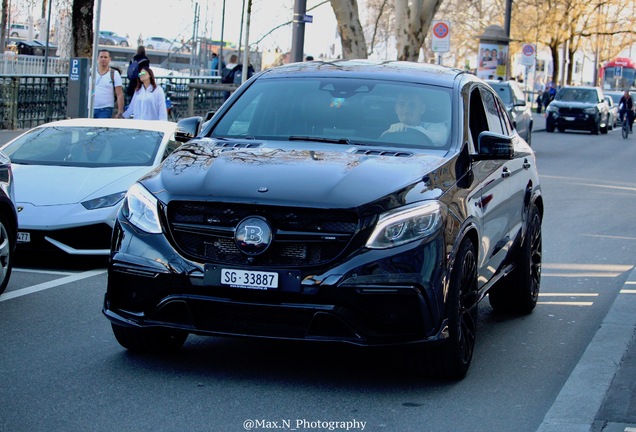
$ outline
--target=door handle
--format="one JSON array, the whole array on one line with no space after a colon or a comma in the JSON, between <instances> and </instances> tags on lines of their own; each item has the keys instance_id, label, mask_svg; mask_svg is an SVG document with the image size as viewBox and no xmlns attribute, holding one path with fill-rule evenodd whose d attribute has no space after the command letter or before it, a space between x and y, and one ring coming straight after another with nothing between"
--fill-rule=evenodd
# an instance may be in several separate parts
<instances>
[{"instance_id":1,"label":"door handle","mask_svg":"<svg viewBox=\"0 0 636 432\"><path fill-rule=\"evenodd\" d=\"M508 167L504 167L501 176L503 177L501 178L506 178L510 177L511 173Z\"/></svg>"},{"instance_id":2,"label":"door handle","mask_svg":"<svg viewBox=\"0 0 636 432\"><path fill-rule=\"evenodd\" d=\"M523 166L523 168L527 170L528 169L532 166L531 165L527 160L524 160L524 162L522 166Z\"/></svg>"}]
</instances>

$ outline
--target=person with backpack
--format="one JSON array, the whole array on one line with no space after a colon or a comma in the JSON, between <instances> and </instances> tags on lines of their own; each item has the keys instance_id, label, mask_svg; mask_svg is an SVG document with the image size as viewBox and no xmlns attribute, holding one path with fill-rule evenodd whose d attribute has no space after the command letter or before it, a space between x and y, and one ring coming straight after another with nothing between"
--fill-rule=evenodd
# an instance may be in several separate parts
<instances>
[{"instance_id":1,"label":"person with backpack","mask_svg":"<svg viewBox=\"0 0 636 432\"><path fill-rule=\"evenodd\" d=\"M131 98L135 92L137 87L138 77L140 71L142 67L150 67L150 62L146 54L145 48L143 45L139 45L136 53L129 63L127 71L128 84L126 92L127 96Z\"/></svg>"},{"instance_id":2,"label":"person with backpack","mask_svg":"<svg viewBox=\"0 0 636 432\"><path fill-rule=\"evenodd\" d=\"M124 110L124 95L122 89L122 80L119 71L110 67L111 56L109 51L105 49L100 49L98 55L98 65L95 78L95 82L93 98L93 118L112 118L115 110L115 104L117 108L116 117L121 117Z\"/></svg>"}]
</instances>

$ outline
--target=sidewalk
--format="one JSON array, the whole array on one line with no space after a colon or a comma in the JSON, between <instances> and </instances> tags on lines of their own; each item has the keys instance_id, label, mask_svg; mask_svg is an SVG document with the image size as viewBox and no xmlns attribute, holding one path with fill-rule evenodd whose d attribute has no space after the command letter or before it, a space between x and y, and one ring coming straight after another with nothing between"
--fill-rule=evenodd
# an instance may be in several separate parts
<instances>
[{"instance_id":1,"label":"sidewalk","mask_svg":"<svg viewBox=\"0 0 636 432\"><path fill-rule=\"evenodd\" d=\"M633 269L597 332L546 415L537 432L636 432L636 269Z\"/></svg>"}]
</instances>

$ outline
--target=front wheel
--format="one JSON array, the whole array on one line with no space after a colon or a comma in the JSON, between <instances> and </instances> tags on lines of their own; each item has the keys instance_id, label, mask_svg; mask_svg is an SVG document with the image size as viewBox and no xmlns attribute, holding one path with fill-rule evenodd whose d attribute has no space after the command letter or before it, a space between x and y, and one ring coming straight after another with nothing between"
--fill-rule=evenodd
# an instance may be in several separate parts
<instances>
[{"instance_id":1,"label":"front wheel","mask_svg":"<svg viewBox=\"0 0 636 432\"><path fill-rule=\"evenodd\" d=\"M624 120L622 127L622 137L625 139L627 139L629 134L629 128L628 121L626 120Z\"/></svg>"},{"instance_id":2,"label":"front wheel","mask_svg":"<svg viewBox=\"0 0 636 432\"><path fill-rule=\"evenodd\" d=\"M448 337L441 344L422 351L421 363L426 374L447 379L462 379L468 371L473 355L476 338L478 312L477 277L477 262L475 248L472 242L465 239L461 244L451 274L448 295L445 308L448 327Z\"/></svg>"},{"instance_id":3,"label":"front wheel","mask_svg":"<svg viewBox=\"0 0 636 432\"><path fill-rule=\"evenodd\" d=\"M8 284L12 271L14 256L14 245L9 234L10 233L6 219L0 215L0 295L4 292Z\"/></svg>"}]
</instances>

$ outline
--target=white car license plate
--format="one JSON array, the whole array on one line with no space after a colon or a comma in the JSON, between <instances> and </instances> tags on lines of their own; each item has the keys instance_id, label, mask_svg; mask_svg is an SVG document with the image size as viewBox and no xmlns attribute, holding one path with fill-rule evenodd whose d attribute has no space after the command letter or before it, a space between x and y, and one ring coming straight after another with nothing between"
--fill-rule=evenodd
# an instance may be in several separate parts
<instances>
[{"instance_id":1,"label":"white car license plate","mask_svg":"<svg viewBox=\"0 0 636 432\"><path fill-rule=\"evenodd\" d=\"M233 269L221 269L221 284L224 285L236 288L241 288L265 290L278 288L278 273L274 272L267 272Z\"/></svg>"},{"instance_id":2,"label":"white car license plate","mask_svg":"<svg viewBox=\"0 0 636 432\"><path fill-rule=\"evenodd\" d=\"M563 118L567 121L574 121L575 119L575 117L565 117Z\"/></svg>"},{"instance_id":3,"label":"white car license plate","mask_svg":"<svg viewBox=\"0 0 636 432\"><path fill-rule=\"evenodd\" d=\"M28 232L18 232L17 241L20 243L29 243L30 241L30 233Z\"/></svg>"}]
</instances>

